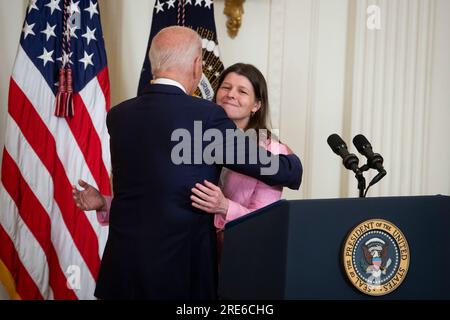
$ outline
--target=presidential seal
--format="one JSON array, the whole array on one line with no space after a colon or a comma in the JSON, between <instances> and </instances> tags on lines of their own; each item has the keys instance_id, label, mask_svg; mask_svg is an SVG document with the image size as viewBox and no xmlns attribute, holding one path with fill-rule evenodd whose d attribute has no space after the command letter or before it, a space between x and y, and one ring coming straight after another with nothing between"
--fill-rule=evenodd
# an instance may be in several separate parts
<instances>
[{"instance_id":1,"label":"presidential seal","mask_svg":"<svg viewBox=\"0 0 450 320\"><path fill-rule=\"evenodd\" d=\"M366 294L374 296L379 296L388 294L398 288L406 276L409 266L410 254L408 244L406 239L402 232L393 224L388 221L380 219L373 219L362 222L349 233L345 241L343 251L343 260L345 272L348 278L357 289Z\"/></svg>"}]
</instances>

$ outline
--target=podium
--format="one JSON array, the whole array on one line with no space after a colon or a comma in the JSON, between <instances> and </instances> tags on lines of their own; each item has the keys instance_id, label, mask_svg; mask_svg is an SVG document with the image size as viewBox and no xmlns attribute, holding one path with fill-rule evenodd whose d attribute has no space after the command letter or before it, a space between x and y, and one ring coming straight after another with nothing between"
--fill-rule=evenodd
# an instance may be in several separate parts
<instances>
[{"instance_id":1,"label":"podium","mask_svg":"<svg viewBox=\"0 0 450 320\"><path fill-rule=\"evenodd\" d=\"M219 280L219 298L224 299L247 299L294 300L305 299L386 300L409 299L450 299L450 196L432 196L338 199L279 201L243 217L228 223L225 228L224 241ZM409 263L408 270L403 280L393 292L379 296L371 296L357 289L348 276L343 263L345 241L350 232L359 224L370 219L381 219L391 222L402 232L409 246ZM392 265L385 270L394 269Z\"/></svg>"}]
</instances>

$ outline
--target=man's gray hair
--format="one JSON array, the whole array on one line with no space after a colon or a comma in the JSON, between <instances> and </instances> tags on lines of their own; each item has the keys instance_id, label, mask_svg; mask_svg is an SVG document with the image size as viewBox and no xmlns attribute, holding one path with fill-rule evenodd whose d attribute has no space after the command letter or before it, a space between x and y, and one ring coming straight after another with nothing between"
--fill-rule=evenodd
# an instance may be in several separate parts
<instances>
[{"instance_id":1,"label":"man's gray hair","mask_svg":"<svg viewBox=\"0 0 450 320\"><path fill-rule=\"evenodd\" d=\"M153 75L166 71L170 69L175 69L181 71L189 71L195 59L201 54L202 46L202 41L197 32L189 28L180 26L172 26L163 29L153 38L150 49L149 54Z\"/></svg>"}]
</instances>

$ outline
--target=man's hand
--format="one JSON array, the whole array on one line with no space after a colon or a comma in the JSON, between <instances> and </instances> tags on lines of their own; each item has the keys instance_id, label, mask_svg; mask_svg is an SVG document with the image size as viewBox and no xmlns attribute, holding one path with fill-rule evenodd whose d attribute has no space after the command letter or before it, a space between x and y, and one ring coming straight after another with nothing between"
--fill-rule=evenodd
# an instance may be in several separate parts
<instances>
[{"instance_id":1,"label":"man's hand","mask_svg":"<svg viewBox=\"0 0 450 320\"><path fill-rule=\"evenodd\" d=\"M85 190L78 190L75 184L72 186L72 190L73 198L77 207L84 211L97 210L106 210L106 201L104 197L100 193L97 189L90 185L86 182L80 179L78 182L79 184Z\"/></svg>"}]
</instances>

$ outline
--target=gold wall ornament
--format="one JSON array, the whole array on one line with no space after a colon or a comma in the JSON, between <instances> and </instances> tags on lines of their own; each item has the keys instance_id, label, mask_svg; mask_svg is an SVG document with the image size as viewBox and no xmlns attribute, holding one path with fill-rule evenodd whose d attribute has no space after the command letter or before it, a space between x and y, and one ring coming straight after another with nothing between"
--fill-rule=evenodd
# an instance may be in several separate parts
<instances>
[{"instance_id":1,"label":"gold wall ornament","mask_svg":"<svg viewBox=\"0 0 450 320\"><path fill-rule=\"evenodd\" d=\"M224 10L223 12L228 18L226 25L227 27L228 33L231 38L235 38L238 32L241 25L242 19L242 15L244 14L243 3L246 0L225 0Z\"/></svg>"}]
</instances>

